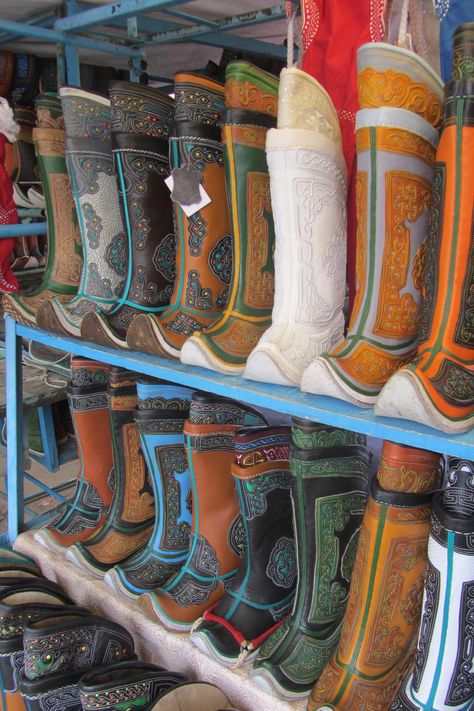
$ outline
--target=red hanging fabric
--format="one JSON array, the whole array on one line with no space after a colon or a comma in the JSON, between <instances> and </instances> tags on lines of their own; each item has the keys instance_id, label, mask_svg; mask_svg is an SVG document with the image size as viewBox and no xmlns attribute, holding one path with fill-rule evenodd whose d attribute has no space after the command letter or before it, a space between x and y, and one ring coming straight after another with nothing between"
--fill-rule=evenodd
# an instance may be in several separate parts
<instances>
[{"instance_id":1,"label":"red hanging fabric","mask_svg":"<svg viewBox=\"0 0 474 711\"><path fill-rule=\"evenodd\" d=\"M13 224L18 224L18 216L13 197L13 186L5 168L5 146L7 140L0 127L0 225ZM7 293L18 291L19 287L18 282L10 267L10 260L15 241L13 238L0 238L0 292Z\"/></svg>"},{"instance_id":2,"label":"red hanging fabric","mask_svg":"<svg viewBox=\"0 0 474 711\"><path fill-rule=\"evenodd\" d=\"M357 50L363 43L383 41L384 32L384 20L385 0L302 0L303 21L302 36L304 54L302 69L319 81L329 94L335 106L340 122L344 154L348 170L349 185L347 206L348 210L348 277L350 301L351 306L355 290L355 241L356 229L355 176L356 172L355 153L355 116L358 109L357 76Z\"/></svg>"}]
</instances>

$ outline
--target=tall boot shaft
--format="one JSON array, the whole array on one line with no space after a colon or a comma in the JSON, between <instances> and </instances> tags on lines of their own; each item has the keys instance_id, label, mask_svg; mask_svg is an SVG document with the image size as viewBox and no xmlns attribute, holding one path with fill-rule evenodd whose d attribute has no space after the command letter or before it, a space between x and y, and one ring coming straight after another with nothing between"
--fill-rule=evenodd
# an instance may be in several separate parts
<instances>
[{"instance_id":1,"label":"tall boot shaft","mask_svg":"<svg viewBox=\"0 0 474 711\"><path fill-rule=\"evenodd\" d=\"M415 350L421 310L424 246L433 176L434 159L441 116L442 83L428 64L414 53L383 43L362 45L358 51L358 89L361 110L356 115L357 172L356 195L357 208L356 289L347 336L343 343L314 361L307 369L302 380L302 390L343 399L364 407L374 404L380 391L391 375L411 359Z\"/></svg>"},{"instance_id":2,"label":"tall boot shaft","mask_svg":"<svg viewBox=\"0 0 474 711\"><path fill-rule=\"evenodd\" d=\"M377 414L411 419L451 433L468 431L474 423L474 330L472 326L472 294L474 279L474 245L473 216L474 200L473 177L474 133L474 71L471 78L451 81L446 84L443 129L437 153L431 211L426 247L424 286L424 303L420 326L420 341L416 357L389 381L380 396L376 406Z\"/></svg>"},{"instance_id":3,"label":"tall boot shaft","mask_svg":"<svg viewBox=\"0 0 474 711\"><path fill-rule=\"evenodd\" d=\"M291 615L261 646L252 676L256 684L282 698L292 700L305 697L324 667L339 637L348 595L360 526L365 507L368 473L371 456L366 446L366 438L362 435L293 418L292 441L290 464L292 477L291 484L298 576L295 601Z\"/></svg>"},{"instance_id":4,"label":"tall boot shaft","mask_svg":"<svg viewBox=\"0 0 474 711\"><path fill-rule=\"evenodd\" d=\"M426 559L432 491L439 484L440 458L438 454L384 442L378 476L373 481L360 533L348 601L339 644L313 689L308 705L311 711L329 706L343 711L360 707L365 701L375 708L387 708L411 660L421 609L421 592ZM381 480L393 490L384 490L380 484Z\"/></svg>"},{"instance_id":5,"label":"tall boot shaft","mask_svg":"<svg viewBox=\"0 0 474 711\"><path fill-rule=\"evenodd\" d=\"M218 123L224 103L223 87L216 82L192 75L179 74L175 78L175 118L170 139L170 166L178 184L179 171L188 170L201 185L211 199L209 203L188 217L179 202L173 201L174 224L176 235L176 279L169 307L156 317L141 316L128 332L127 339L129 347L168 357L178 357L182 344L195 331L205 329L219 317L227 301L231 266L231 255L229 215L226 207L225 182L221 138Z\"/></svg>"},{"instance_id":6,"label":"tall boot shaft","mask_svg":"<svg viewBox=\"0 0 474 711\"><path fill-rule=\"evenodd\" d=\"M140 379L137 384L138 406L134 414L140 437L141 446L150 474L155 503L155 519L153 531L147 544L141 551L121 565L116 566L105 575L104 582L132 599L141 593L161 587L174 575L185 560L188 552L191 523L191 494L189 468L184 445L183 427L188 416L192 391L187 388L168 384L151 379Z\"/></svg>"},{"instance_id":7,"label":"tall boot shaft","mask_svg":"<svg viewBox=\"0 0 474 711\"><path fill-rule=\"evenodd\" d=\"M108 312L115 306L117 299L122 292L126 276L125 253L126 238L120 213L111 148L105 142L94 139L67 138L66 145L68 168L78 214L83 246L84 264L77 296L69 302L61 303L57 299L42 305L39 310L37 319L40 326L49 330L79 337L81 324L85 314L100 307L103 311Z\"/></svg>"},{"instance_id":8,"label":"tall boot shaft","mask_svg":"<svg viewBox=\"0 0 474 711\"><path fill-rule=\"evenodd\" d=\"M65 547L93 536L105 522L113 497L113 455L107 389L109 378L109 367L104 364L79 357L74 357L71 362L71 384L68 390L68 399L75 433L80 465L75 493L54 522L45 528L35 532L34 538L47 548L60 551Z\"/></svg>"},{"instance_id":9,"label":"tall boot shaft","mask_svg":"<svg viewBox=\"0 0 474 711\"><path fill-rule=\"evenodd\" d=\"M141 135L165 140L169 138L173 118L174 104L173 99L167 95L154 88L131 82L121 81L110 81L108 89L111 104L112 124L113 134L122 134Z\"/></svg>"},{"instance_id":10,"label":"tall boot shaft","mask_svg":"<svg viewBox=\"0 0 474 711\"><path fill-rule=\"evenodd\" d=\"M282 70L280 81L280 97L283 101L283 119L279 123L290 124L291 128L269 129L266 141L266 153L269 171L275 234L275 295L272 316L272 323L248 358L244 377L283 384L299 384L304 370L317 355L330 350L342 340L344 329L343 310L346 280L346 169L341 147L333 139L337 115L323 88L313 79L298 69ZM325 113L316 110L319 121L309 131L310 120L301 115L300 94L316 103L314 94L323 105Z\"/></svg>"},{"instance_id":11,"label":"tall boot shaft","mask_svg":"<svg viewBox=\"0 0 474 711\"><path fill-rule=\"evenodd\" d=\"M64 132L57 129L35 128L33 135L45 198L48 230L48 250L46 267L41 284L31 295L4 298L5 310L18 321L33 325L38 307L42 302L55 296L64 299L75 294L79 283L83 261L80 237L77 221L77 216L74 205L65 163Z\"/></svg>"},{"instance_id":12,"label":"tall boot shaft","mask_svg":"<svg viewBox=\"0 0 474 711\"><path fill-rule=\"evenodd\" d=\"M194 626L190 640L203 651L226 666L236 667L251 660L256 654L259 646L281 623L289 611L292 603L297 573L290 496L289 448L291 435L290 426L241 428L235 434L235 461L232 468L245 534L246 548L239 570L226 587L226 593L220 601L205 611L201 621Z\"/></svg>"},{"instance_id":13,"label":"tall boot shaft","mask_svg":"<svg viewBox=\"0 0 474 711\"><path fill-rule=\"evenodd\" d=\"M114 134L113 150L122 211L127 232L129 259L127 268L122 264L126 278L117 303L108 320L112 329L124 341L128 327L134 318L144 312L160 313L168 304L173 290L175 275L175 240L169 191L164 181L169 176L168 144L167 140L126 134ZM95 333L84 323L84 335L95 340Z\"/></svg>"},{"instance_id":14,"label":"tall boot shaft","mask_svg":"<svg viewBox=\"0 0 474 711\"><path fill-rule=\"evenodd\" d=\"M225 109L222 120L222 134L225 150L226 182L231 219L233 246L233 263L232 276L229 286L229 298L223 316L206 332L197 334L185 344L181 356L183 362L200 365L225 373L242 373L247 358L270 323L274 292L274 271L273 258L274 232L268 171L264 150L267 130L275 125L275 119L269 115L237 109ZM278 82L275 78L275 92Z\"/></svg>"},{"instance_id":15,"label":"tall boot shaft","mask_svg":"<svg viewBox=\"0 0 474 711\"><path fill-rule=\"evenodd\" d=\"M168 139L172 116L173 100L154 88L139 88L131 82L111 82L109 89L111 100L113 132L113 152L120 203L127 240L121 245L120 254L125 278L116 304L109 315L91 313L82 323L82 336L90 340L114 347L126 347L125 339L127 330L133 320L144 312L158 313L169 303L175 279L175 242L169 191L164 182L169 174Z\"/></svg>"},{"instance_id":16,"label":"tall boot shaft","mask_svg":"<svg viewBox=\"0 0 474 711\"><path fill-rule=\"evenodd\" d=\"M107 521L100 531L85 543L79 543L68 550L66 557L80 567L85 567L93 576L102 577L108 568L128 557L146 543L152 531L154 516L153 497L146 467L141 451L138 430L133 418L134 410L137 404L136 373L111 366L109 394L110 414L113 447L114 467L112 479L114 494Z\"/></svg>"},{"instance_id":17,"label":"tall boot shaft","mask_svg":"<svg viewBox=\"0 0 474 711\"><path fill-rule=\"evenodd\" d=\"M445 492L434 496L423 601L423 612L413 667L403 682L391 706L391 711L419 711L450 708L458 711L471 707L474 700L474 674L472 670L472 627L470 622L474 587L474 558L470 541L474 532L474 517L466 514L466 504L472 504L474 466L472 462L449 458L448 465L448 487Z\"/></svg>"},{"instance_id":18,"label":"tall boot shaft","mask_svg":"<svg viewBox=\"0 0 474 711\"><path fill-rule=\"evenodd\" d=\"M266 424L263 416L253 409L227 399L201 394L193 394L189 418L184 427L185 443L190 469L192 496L192 521L189 553L180 571L160 591L140 597L140 603L151 617L157 617L168 627L178 630L189 630L196 619L211 605L224 595L224 584L236 571L242 554L243 532L231 467L234 454L234 435L236 428L246 420L252 424Z\"/></svg>"}]
</instances>

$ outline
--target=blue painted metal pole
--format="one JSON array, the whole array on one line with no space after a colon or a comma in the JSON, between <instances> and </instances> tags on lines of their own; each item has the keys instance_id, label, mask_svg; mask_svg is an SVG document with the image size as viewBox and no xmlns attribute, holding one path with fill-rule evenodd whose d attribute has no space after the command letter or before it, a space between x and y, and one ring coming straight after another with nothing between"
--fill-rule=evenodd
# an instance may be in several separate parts
<instances>
[{"instance_id":1,"label":"blue painted metal pole","mask_svg":"<svg viewBox=\"0 0 474 711\"><path fill-rule=\"evenodd\" d=\"M204 23L185 25L173 30L168 30L157 34L150 38L149 42L155 44L186 39L188 38L230 30L254 25L272 20L280 19L286 16L285 6L281 4L266 9L243 13L218 20L210 27Z\"/></svg>"},{"instance_id":2,"label":"blue painted metal pole","mask_svg":"<svg viewBox=\"0 0 474 711\"><path fill-rule=\"evenodd\" d=\"M23 417L21 339L17 334L15 321L6 315L5 320L6 378L7 443L7 498L8 534L11 545L15 540L23 525L24 509L23 462L23 446L22 423Z\"/></svg>"},{"instance_id":3,"label":"blue painted metal pole","mask_svg":"<svg viewBox=\"0 0 474 711\"><path fill-rule=\"evenodd\" d=\"M43 235L47 234L47 222L39 222L37 223L18 224L10 225L0 225L0 239L3 238L18 237L36 235Z\"/></svg>"},{"instance_id":4,"label":"blue painted metal pole","mask_svg":"<svg viewBox=\"0 0 474 711\"><path fill-rule=\"evenodd\" d=\"M61 43L63 44L67 41L69 45L93 50L106 53L109 53L134 57L140 54L137 49L111 43L103 42L80 36L71 36L66 38L62 32L48 29L34 25L23 25L23 23L0 19L0 27L9 32L14 32L19 36L31 37L51 43Z\"/></svg>"},{"instance_id":5,"label":"blue painted metal pole","mask_svg":"<svg viewBox=\"0 0 474 711\"><path fill-rule=\"evenodd\" d=\"M42 462L48 471L55 472L59 470L59 459L52 413L52 407L50 405L38 408L38 416L41 436L44 452L43 462Z\"/></svg>"},{"instance_id":6,"label":"blue painted metal pole","mask_svg":"<svg viewBox=\"0 0 474 711\"><path fill-rule=\"evenodd\" d=\"M66 43L64 47L67 82L70 86L80 87L81 82L80 79L80 68L78 48L72 44ZM66 0L66 11L68 16L74 15L78 10L75 0Z\"/></svg>"}]
</instances>

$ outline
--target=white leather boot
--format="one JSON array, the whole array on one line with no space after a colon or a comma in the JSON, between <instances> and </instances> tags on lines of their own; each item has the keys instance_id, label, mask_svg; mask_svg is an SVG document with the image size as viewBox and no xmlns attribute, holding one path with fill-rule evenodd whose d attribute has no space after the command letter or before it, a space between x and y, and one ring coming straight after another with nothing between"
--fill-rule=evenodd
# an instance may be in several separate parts
<instances>
[{"instance_id":1,"label":"white leather boot","mask_svg":"<svg viewBox=\"0 0 474 711\"><path fill-rule=\"evenodd\" d=\"M244 376L255 380L287 385L299 385L303 371L313 358L342 341L344 322L342 310L345 292L346 260L346 168L343 156L340 130L337 115L329 95L313 77L296 68L282 69L280 77L277 129L270 130L267 135L266 152L269 169L275 233L275 296L271 327L265 333L248 358Z\"/></svg>"},{"instance_id":2,"label":"white leather boot","mask_svg":"<svg viewBox=\"0 0 474 711\"><path fill-rule=\"evenodd\" d=\"M346 270L346 167L341 149L330 139L314 130L290 128L278 129L268 131L266 147L276 238L275 255L275 298L272 316L272 323L248 358L244 376L255 380L287 385L299 385L304 370L315 357L342 342L344 327L343 306L345 294Z\"/></svg>"}]
</instances>

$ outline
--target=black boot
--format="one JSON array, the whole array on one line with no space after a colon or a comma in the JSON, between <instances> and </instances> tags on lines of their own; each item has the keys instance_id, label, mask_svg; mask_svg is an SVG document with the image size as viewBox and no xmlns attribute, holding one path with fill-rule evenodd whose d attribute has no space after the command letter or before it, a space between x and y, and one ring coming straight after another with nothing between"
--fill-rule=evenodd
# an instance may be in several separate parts
<instances>
[{"instance_id":1,"label":"black boot","mask_svg":"<svg viewBox=\"0 0 474 711\"><path fill-rule=\"evenodd\" d=\"M28 704L29 711L46 711L54 708L63 711L81 711L81 703L79 695L79 680L88 670L134 658L134 645L132 637L123 627L102 617L91 615L88 611L79 609L62 615L58 613L40 619L25 626L23 638L24 652L24 672L20 679L20 690Z\"/></svg>"},{"instance_id":2,"label":"black boot","mask_svg":"<svg viewBox=\"0 0 474 711\"><path fill-rule=\"evenodd\" d=\"M235 449L236 461L232 469L246 535L246 554L238 571L227 586L225 596L216 604L208 609L196 624L191 639L199 648L225 666L235 667L252 660L263 642L283 621L290 611L293 600L297 574L290 494L291 478L289 460L291 427L242 428L235 433Z\"/></svg>"}]
</instances>

